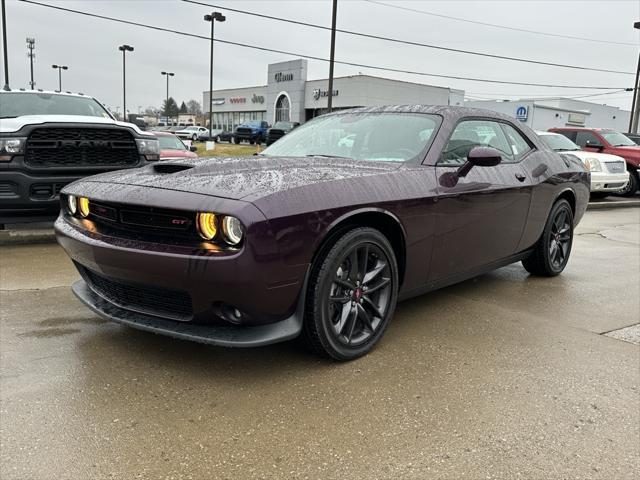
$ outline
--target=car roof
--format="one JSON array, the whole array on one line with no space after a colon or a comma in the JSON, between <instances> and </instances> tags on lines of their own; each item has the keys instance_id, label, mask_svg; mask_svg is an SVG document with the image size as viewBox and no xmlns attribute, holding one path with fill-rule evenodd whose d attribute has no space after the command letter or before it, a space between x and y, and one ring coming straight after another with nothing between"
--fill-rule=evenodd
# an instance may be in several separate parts
<instances>
[{"instance_id":1,"label":"car roof","mask_svg":"<svg viewBox=\"0 0 640 480\"><path fill-rule=\"evenodd\" d=\"M480 108L459 106L441 105L406 104L400 105L391 105L368 107L361 107L333 112L327 115L338 115L350 113L416 113L435 114L451 118L474 117L486 117L505 120L516 124L515 118L492 110Z\"/></svg>"},{"instance_id":2,"label":"car roof","mask_svg":"<svg viewBox=\"0 0 640 480\"><path fill-rule=\"evenodd\" d=\"M80 92L79 93L75 93L68 91L54 91L38 89L37 90L17 89L11 90L0 90L0 94L5 93L31 94L43 94L54 95L69 96L87 98L96 98L84 94Z\"/></svg>"}]
</instances>

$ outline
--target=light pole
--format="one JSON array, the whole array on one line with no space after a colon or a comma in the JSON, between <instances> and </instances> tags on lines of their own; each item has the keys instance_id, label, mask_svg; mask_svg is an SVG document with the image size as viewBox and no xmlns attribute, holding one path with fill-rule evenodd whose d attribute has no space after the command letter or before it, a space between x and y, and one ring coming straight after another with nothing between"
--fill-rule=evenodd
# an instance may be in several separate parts
<instances>
[{"instance_id":1,"label":"light pole","mask_svg":"<svg viewBox=\"0 0 640 480\"><path fill-rule=\"evenodd\" d=\"M57 65L55 64L51 66L53 67L51 68L56 69L58 70L59 82L59 91L62 92L62 87L61 74L62 70L68 70L69 67L65 65Z\"/></svg>"},{"instance_id":2,"label":"light pole","mask_svg":"<svg viewBox=\"0 0 640 480\"><path fill-rule=\"evenodd\" d=\"M122 51L123 57L123 112L124 122L128 121L127 117L126 102L126 62L125 60L127 51L134 52L134 47L125 44L118 47L118 50Z\"/></svg>"},{"instance_id":3,"label":"light pole","mask_svg":"<svg viewBox=\"0 0 640 480\"><path fill-rule=\"evenodd\" d=\"M639 53L634 89L630 119L629 130L630 133L638 133L640 110L640 55ZM634 29L640 29L640 22L634 22Z\"/></svg>"},{"instance_id":4,"label":"light pole","mask_svg":"<svg viewBox=\"0 0 640 480\"><path fill-rule=\"evenodd\" d=\"M1 18L3 37L3 52L4 74L4 83L3 90L8 91L10 90L9 83L8 49L7 42L6 13L6 9L5 0L0 0L1 4Z\"/></svg>"},{"instance_id":5,"label":"light pole","mask_svg":"<svg viewBox=\"0 0 640 480\"><path fill-rule=\"evenodd\" d=\"M34 76L33 71L33 63L35 56L34 50L35 48L35 39L32 37L27 37L26 42L28 51L27 54L30 60L30 81L29 83L32 90L35 88Z\"/></svg>"},{"instance_id":6,"label":"light pole","mask_svg":"<svg viewBox=\"0 0 640 480\"><path fill-rule=\"evenodd\" d=\"M328 112L332 112L332 101L334 68L335 46L336 23L337 13L337 0L333 0L332 22L331 33L330 58L329 74L328 95L328 101L327 106Z\"/></svg>"},{"instance_id":7,"label":"light pole","mask_svg":"<svg viewBox=\"0 0 640 480\"><path fill-rule=\"evenodd\" d=\"M166 122L168 127L169 117L169 111L168 113L169 107L168 103L169 95L169 77L176 75L172 72L168 72L162 71L161 74L165 76L166 76L166 95L165 110Z\"/></svg>"},{"instance_id":8,"label":"light pole","mask_svg":"<svg viewBox=\"0 0 640 480\"><path fill-rule=\"evenodd\" d=\"M205 15L204 20L211 23L210 46L210 57L209 100L209 140L213 139L212 138L212 121L213 117L212 108L213 76L213 61L214 39L214 25L216 21L223 22L227 19L225 16L219 12L214 12L210 15Z\"/></svg>"}]
</instances>

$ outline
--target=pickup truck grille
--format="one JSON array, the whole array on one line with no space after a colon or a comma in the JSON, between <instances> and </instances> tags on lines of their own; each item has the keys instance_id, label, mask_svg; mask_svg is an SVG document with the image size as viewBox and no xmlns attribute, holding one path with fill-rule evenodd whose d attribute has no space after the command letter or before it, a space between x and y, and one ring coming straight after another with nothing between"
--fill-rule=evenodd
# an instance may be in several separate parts
<instances>
[{"instance_id":1,"label":"pickup truck grille","mask_svg":"<svg viewBox=\"0 0 640 480\"><path fill-rule=\"evenodd\" d=\"M132 135L127 130L111 128L59 128L41 128L34 130L27 140L25 155L25 164L35 168L67 167L72 168L95 167L125 167L138 165L139 159L136 143Z\"/></svg>"},{"instance_id":2,"label":"pickup truck grille","mask_svg":"<svg viewBox=\"0 0 640 480\"><path fill-rule=\"evenodd\" d=\"M251 135L252 133L252 129L250 128L246 128L240 127L236 129L236 133L242 135Z\"/></svg>"},{"instance_id":3,"label":"pickup truck grille","mask_svg":"<svg viewBox=\"0 0 640 480\"><path fill-rule=\"evenodd\" d=\"M285 131L280 129L270 129L268 133L268 139L272 141L274 141L280 138L285 135Z\"/></svg>"},{"instance_id":4,"label":"pickup truck grille","mask_svg":"<svg viewBox=\"0 0 640 480\"><path fill-rule=\"evenodd\" d=\"M621 173L625 172L626 168L625 162L619 161L615 162L605 162L606 167L609 173Z\"/></svg>"}]
</instances>

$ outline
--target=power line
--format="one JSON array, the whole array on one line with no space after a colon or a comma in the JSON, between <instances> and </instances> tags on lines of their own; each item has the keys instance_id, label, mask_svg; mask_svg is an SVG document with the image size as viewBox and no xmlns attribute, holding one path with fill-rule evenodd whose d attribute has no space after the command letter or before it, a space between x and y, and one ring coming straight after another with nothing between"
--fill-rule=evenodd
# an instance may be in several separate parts
<instances>
[{"instance_id":1,"label":"power line","mask_svg":"<svg viewBox=\"0 0 640 480\"><path fill-rule=\"evenodd\" d=\"M637 44L628 42L620 42L596 39L545 32L538 31L484 22L455 17L402 6L390 4L374 0L362 0L370 3L426 15L436 17L468 23L502 29L546 36L562 38L599 43L608 44L631 46L637 47Z\"/></svg>"},{"instance_id":2,"label":"power line","mask_svg":"<svg viewBox=\"0 0 640 480\"><path fill-rule=\"evenodd\" d=\"M507 97L518 97L521 99L557 99L561 98L566 99L575 99L609 95L616 94L623 92L627 92L632 93L633 89L621 89L603 93L585 94L575 95L569 96L547 95L516 94L500 94L484 92L466 92L468 95L479 96L477 95L493 97L500 99Z\"/></svg>"},{"instance_id":3,"label":"power line","mask_svg":"<svg viewBox=\"0 0 640 480\"><path fill-rule=\"evenodd\" d=\"M508 81L449 75L421 72L388 67L379 66L336 60L336 64L358 67L390 72L449 79L470 81L486 83L557 88L585 89L602 90L623 89L627 87L584 86L548 84ZM210 38L203 36L167 28L96 14L42 3L32 0L18 0L24 3L40 6L57 10L115 22L194 38L210 41ZM247 44L216 38L215 42L268 52L276 53L325 62L329 62L329 59L315 56Z\"/></svg>"},{"instance_id":4,"label":"power line","mask_svg":"<svg viewBox=\"0 0 640 480\"><path fill-rule=\"evenodd\" d=\"M491 58L532 64L573 69L629 75L635 75L635 72L622 71L549 62L533 60L521 58L453 48L401 39L370 34L337 28L336 31L344 34L385 41L457 53ZM272 20L324 30L331 30L331 28L323 25L309 23L291 19L253 12L192 0L181 0L184 2L214 8L223 9L237 13Z\"/></svg>"}]
</instances>

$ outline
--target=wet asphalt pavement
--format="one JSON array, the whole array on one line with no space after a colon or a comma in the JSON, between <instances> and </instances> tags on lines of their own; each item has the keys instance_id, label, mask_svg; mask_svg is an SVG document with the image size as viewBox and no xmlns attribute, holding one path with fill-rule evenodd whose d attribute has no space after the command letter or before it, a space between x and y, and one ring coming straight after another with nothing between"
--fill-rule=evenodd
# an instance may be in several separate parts
<instances>
[{"instance_id":1,"label":"wet asphalt pavement","mask_svg":"<svg viewBox=\"0 0 640 480\"><path fill-rule=\"evenodd\" d=\"M100 320L73 297L68 286L78 277L69 261L57 245L0 246L0 477L4 479L109 479L320 478L566 479L575 478L628 479L640 477L640 346L601 334L637 323L640 318L640 208L589 211L577 232L570 263L562 275L552 279L530 278L519 263L402 304L380 345L369 356L348 364L330 363L308 354L294 342L253 350L215 348L140 332Z\"/></svg>"}]
</instances>

